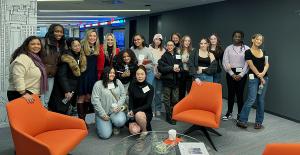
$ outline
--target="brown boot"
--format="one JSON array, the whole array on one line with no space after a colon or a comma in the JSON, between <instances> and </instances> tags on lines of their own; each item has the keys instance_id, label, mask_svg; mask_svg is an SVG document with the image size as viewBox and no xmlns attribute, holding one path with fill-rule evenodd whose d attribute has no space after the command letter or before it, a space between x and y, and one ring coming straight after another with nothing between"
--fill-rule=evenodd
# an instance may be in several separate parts
<instances>
[{"instance_id":1,"label":"brown boot","mask_svg":"<svg viewBox=\"0 0 300 155\"><path fill-rule=\"evenodd\" d=\"M78 116L79 118L84 120L85 121L86 114L85 107L85 103L77 103L77 110Z\"/></svg>"}]
</instances>

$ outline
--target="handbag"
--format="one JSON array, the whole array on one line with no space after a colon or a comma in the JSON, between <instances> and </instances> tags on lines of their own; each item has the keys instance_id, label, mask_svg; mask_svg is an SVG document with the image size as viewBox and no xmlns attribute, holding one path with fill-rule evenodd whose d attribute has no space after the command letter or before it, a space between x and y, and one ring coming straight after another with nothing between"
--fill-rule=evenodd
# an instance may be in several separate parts
<instances>
[{"instance_id":1,"label":"handbag","mask_svg":"<svg viewBox=\"0 0 300 155\"><path fill-rule=\"evenodd\" d=\"M120 108L122 109L119 111L123 111L123 112L127 111L128 107L127 105L123 104ZM113 92L111 89L109 89L112 95L113 95L117 102L118 102L118 98L117 97Z\"/></svg>"}]
</instances>

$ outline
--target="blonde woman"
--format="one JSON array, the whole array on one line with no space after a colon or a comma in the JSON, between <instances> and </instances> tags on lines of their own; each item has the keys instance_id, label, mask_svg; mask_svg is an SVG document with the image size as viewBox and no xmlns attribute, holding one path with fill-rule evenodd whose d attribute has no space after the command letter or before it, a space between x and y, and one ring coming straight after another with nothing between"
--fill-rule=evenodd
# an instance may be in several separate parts
<instances>
[{"instance_id":1,"label":"blonde woman","mask_svg":"<svg viewBox=\"0 0 300 155\"><path fill-rule=\"evenodd\" d=\"M77 110L79 118L85 120L86 113L88 113L88 109L89 107L92 90L94 85L97 80L97 57L99 54L99 50L100 48L99 43L99 39L97 33L95 29L91 29L86 32L85 38L84 38L81 43L82 45L82 49L86 57L87 62L87 66L86 71L81 74L80 78L79 91L79 95L77 103Z\"/></svg>"},{"instance_id":2,"label":"blonde woman","mask_svg":"<svg viewBox=\"0 0 300 155\"><path fill-rule=\"evenodd\" d=\"M268 57L265 52L260 47L262 44L264 39L263 35L259 34L256 34L252 36L252 44L251 48L245 51L245 59L250 69L249 73L248 92L248 96L240 114L240 117L237 123L237 126L243 128L247 128L247 123L249 115L249 113L253 104L257 101L256 118L254 128L257 129L261 129L264 117L264 100L269 79L268 74L269 65L268 61Z\"/></svg>"},{"instance_id":3,"label":"blonde woman","mask_svg":"<svg viewBox=\"0 0 300 155\"><path fill-rule=\"evenodd\" d=\"M98 79L100 79L103 72L103 69L108 66L111 67L115 65L116 63L116 56L117 56L119 52L119 48L117 48L116 43L116 39L114 35L115 34L109 33L108 32L105 36L105 38L103 46L100 46L100 52L98 58L97 64L98 74Z\"/></svg>"}]
</instances>

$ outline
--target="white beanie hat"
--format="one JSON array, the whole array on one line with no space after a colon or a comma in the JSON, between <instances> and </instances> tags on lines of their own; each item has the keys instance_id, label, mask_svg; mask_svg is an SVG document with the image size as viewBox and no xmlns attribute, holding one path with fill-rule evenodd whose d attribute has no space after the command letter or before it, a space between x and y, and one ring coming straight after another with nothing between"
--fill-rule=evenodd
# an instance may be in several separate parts
<instances>
[{"instance_id":1,"label":"white beanie hat","mask_svg":"<svg viewBox=\"0 0 300 155\"><path fill-rule=\"evenodd\" d=\"M163 40L163 36L160 34L155 34L153 38L153 42L156 38Z\"/></svg>"}]
</instances>

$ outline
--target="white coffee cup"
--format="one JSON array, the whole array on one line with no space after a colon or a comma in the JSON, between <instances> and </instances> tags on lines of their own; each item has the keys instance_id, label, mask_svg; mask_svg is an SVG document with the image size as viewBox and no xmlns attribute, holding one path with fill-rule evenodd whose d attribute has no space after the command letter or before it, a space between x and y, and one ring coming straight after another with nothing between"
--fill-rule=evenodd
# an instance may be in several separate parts
<instances>
[{"instance_id":1,"label":"white coffee cup","mask_svg":"<svg viewBox=\"0 0 300 155\"><path fill-rule=\"evenodd\" d=\"M169 136L169 140L173 140L172 141L176 140L176 134L177 134L176 130L172 129L171 128L168 132Z\"/></svg>"}]
</instances>

